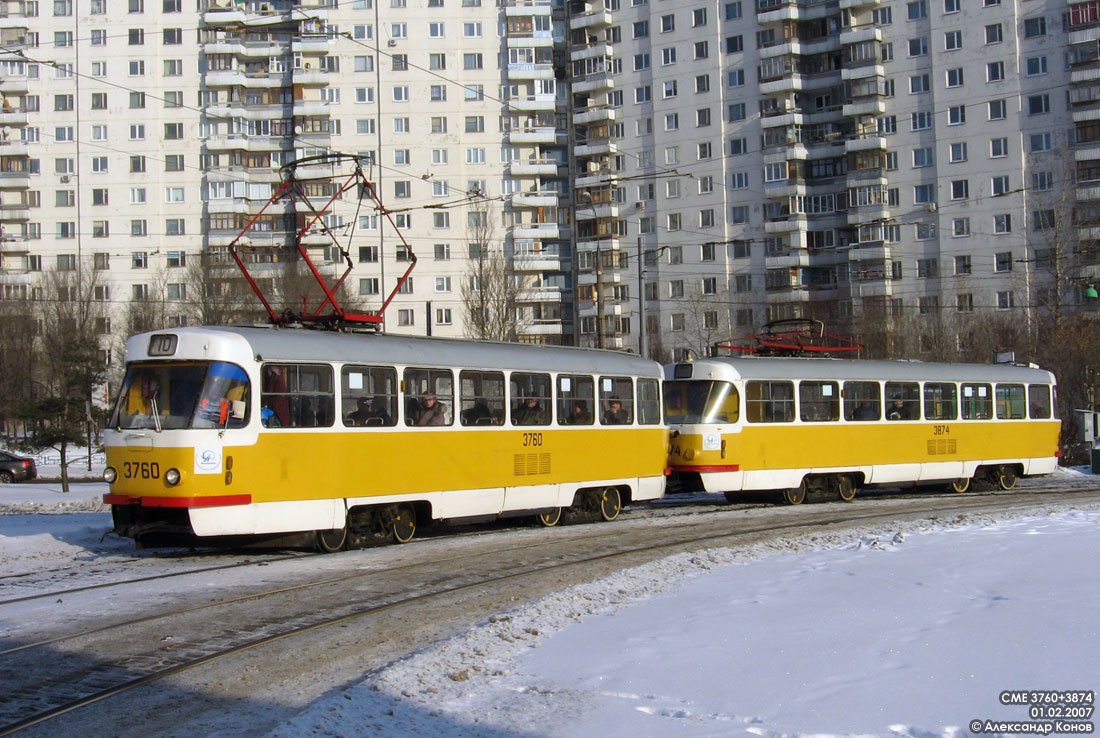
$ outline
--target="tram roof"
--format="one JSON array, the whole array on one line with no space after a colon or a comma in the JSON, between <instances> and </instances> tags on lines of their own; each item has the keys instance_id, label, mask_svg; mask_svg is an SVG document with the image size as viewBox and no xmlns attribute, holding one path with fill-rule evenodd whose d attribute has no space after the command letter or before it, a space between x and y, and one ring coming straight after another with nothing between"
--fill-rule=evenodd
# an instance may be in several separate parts
<instances>
[{"instance_id":1,"label":"tram roof","mask_svg":"<svg viewBox=\"0 0 1100 738\"><path fill-rule=\"evenodd\" d=\"M728 379L813 379L870 380L1023 382L1048 383L1055 381L1052 373L1038 368L1007 364L977 364L926 362L910 360L878 360L811 358L741 357L715 357L693 360L693 378ZM665 366L665 379L673 380L676 363Z\"/></svg>"},{"instance_id":2,"label":"tram roof","mask_svg":"<svg viewBox=\"0 0 1100 738\"><path fill-rule=\"evenodd\" d=\"M631 354L607 350L531 344L365 333L346 333L299 328L257 327L220 327L192 327L155 332L155 334L179 334L181 347L204 334L224 336L232 343L234 335L247 342L251 355L265 361L321 361L474 368L660 376L660 367L656 362ZM127 348L140 353L146 349L150 334L131 338Z\"/></svg>"}]
</instances>

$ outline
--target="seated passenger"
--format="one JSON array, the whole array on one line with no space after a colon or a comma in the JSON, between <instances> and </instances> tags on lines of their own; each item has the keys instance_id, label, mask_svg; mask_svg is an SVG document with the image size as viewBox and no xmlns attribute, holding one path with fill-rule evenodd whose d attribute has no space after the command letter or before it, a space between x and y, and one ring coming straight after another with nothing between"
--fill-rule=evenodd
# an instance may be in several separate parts
<instances>
[{"instance_id":1,"label":"seated passenger","mask_svg":"<svg viewBox=\"0 0 1100 738\"><path fill-rule=\"evenodd\" d=\"M538 399L527 397L519 406L513 410L512 419L513 425L544 425L547 421L546 413L539 403Z\"/></svg>"},{"instance_id":2,"label":"seated passenger","mask_svg":"<svg viewBox=\"0 0 1100 738\"><path fill-rule=\"evenodd\" d=\"M587 425L591 425L593 421L592 415L588 410L586 401L582 400L576 400L573 405L573 409L568 419L568 424Z\"/></svg>"},{"instance_id":3,"label":"seated passenger","mask_svg":"<svg viewBox=\"0 0 1100 738\"><path fill-rule=\"evenodd\" d=\"M887 412L887 420L901 420L908 419L908 414L903 400L899 398L894 400L891 406Z\"/></svg>"},{"instance_id":4,"label":"seated passenger","mask_svg":"<svg viewBox=\"0 0 1100 738\"><path fill-rule=\"evenodd\" d=\"M876 410L870 403L859 403L852 414L852 420L877 420L878 418Z\"/></svg>"},{"instance_id":5,"label":"seated passenger","mask_svg":"<svg viewBox=\"0 0 1100 738\"><path fill-rule=\"evenodd\" d=\"M348 421L355 426L377 425L391 425L392 421L381 400L377 398L358 397L357 402L357 409L348 416Z\"/></svg>"},{"instance_id":6,"label":"seated passenger","mask_svg":"<svg viewBox=\"0 0 1100 738\"><path fill-rule=\"evenodd\" d=\"M463 423L467 425L487 425L494 424L494 420L490 409L486 400L482 399L474 400L474 404L463 413Z\"/></svg>"},{"instance_id":7,"label":"seated passenger","mask_svg":"<svg viewBox=\"0 0 1100 738\"><path fill-rule=\"evenodd\" d=\"M428 394L423 397L415 417L414 425L419 426L427 426L446 425L445 411L443 405L438 402L435 394Z\"/></svg>"},{"instance_id":8,"label":"seated passenger","mask_svg":"<svg viewBox=\"0 0 1100 738\"><path fill-rule=\"evenodd\" d=\"M621 424L629 424L629 419L627 413L622 407L621 401L616 398L612 398L609 402L608 408L603 417L602 421L604 425Z\"/></svg>"}]
</instances>

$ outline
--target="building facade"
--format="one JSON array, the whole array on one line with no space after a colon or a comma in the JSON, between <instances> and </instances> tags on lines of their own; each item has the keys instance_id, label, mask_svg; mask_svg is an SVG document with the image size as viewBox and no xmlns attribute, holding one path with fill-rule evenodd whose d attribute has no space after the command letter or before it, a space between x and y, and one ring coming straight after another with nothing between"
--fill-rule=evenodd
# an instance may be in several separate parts
<instances>
[{"instance_id":1,"label":"building facade","mask_svg":"<svg viewBox=\"0 0 1100 738\"><path fill-rule=\"evenodd\" d=\"M306 181L305 198L268 204L287 162L337 152L356 155L394 220L349 195L301 240L326 275L339 275L346 264L331 235L352 257L348 298L367 310L381 303L407 267L408 255L392 229L399 229L418 257L418 268L387 314L387 331L467 336L473 264L495 258L506 266L501 300L517 340L605 346L669 357L789 316L905 324L962 321L990 312L1032 321L1045 312L1077 309L1095 278L1100 137L1096 4L1046 0L774 1L573 0L567 4L524 0L353 0L349 3L207 0L3 0L0 4L0 291L8 301L41 298L41 276L52 271L95 276L95 298L110 307L118 334L153 301L168 326L194 321L195 260L227 261L226 247L251 220L246 255L260 277L284 265L302 227L333 194L332 168L315 160L295 173Z\"/></svg>"}]
</instances>

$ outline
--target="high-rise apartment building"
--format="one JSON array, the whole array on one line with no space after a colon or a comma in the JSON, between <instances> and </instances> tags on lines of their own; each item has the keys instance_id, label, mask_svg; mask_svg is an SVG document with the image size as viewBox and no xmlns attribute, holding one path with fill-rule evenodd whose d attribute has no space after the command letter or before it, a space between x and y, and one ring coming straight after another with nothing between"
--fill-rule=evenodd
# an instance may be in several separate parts
<instances>
[{"instance_id":1,"label":"high-rise apartment building","mask_svg":"<svg viewBox=\"0 0 1100 738\"><path fill-rule=\"evenodd\" d=\"M964 322L992 312L1030 320L1045 311L1077 308L1094 279L1098 164L1097 4L1051 0L729 1L352 0L348 3L206 0L1 0L0 5L0 134L0 289L5 299L32 299L45 271L96 273L97 295L121 317L155 300L169 324L189 321L187 267L204 254L215 259L257 214L247 242L258 273L277 269L309 214L308 206L288 200L266 207L285 162L331 152L356 155L420 261L387 315L388 331L465 336L473 262L492 257L509 265L501 303L520 339L671 353L751 331L767 320L794 316L897 324L919 330L923 322ZM370 202L357 209L350 195L324 223L351 251L350 296L366 308L380 304L406 268L408 255ZM344 266L328 235L314 228L303 241L327 275ZM317 178L306 188L310 202L320 207L335 190ZM320 178L328 171L316 163L297 173Z\"/></svg>"}]
</instances>

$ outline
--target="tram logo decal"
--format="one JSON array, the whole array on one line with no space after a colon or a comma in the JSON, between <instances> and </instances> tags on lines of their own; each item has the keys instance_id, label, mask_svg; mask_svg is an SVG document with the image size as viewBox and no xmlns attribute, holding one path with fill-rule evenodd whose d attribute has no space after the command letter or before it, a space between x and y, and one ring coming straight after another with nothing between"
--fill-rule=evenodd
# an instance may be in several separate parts
<instances>
[{"instance_id":1,"label":"tram logo decal","mask_svg":"<svg viewBox=\"0 0 1100 738\"><path fill-rule=\"evenodd\" d=\"M222 450L219 448L200 448L195 448L195 474L216 474L221 473L222 467Z\"/></svg>"},{"instance_id":2,"label":"tram logo decal","mask_svg":"<svg viewBox=\"0 0 1100 738\"><path fill-rule=\"evenodd\" d=\"M703 450L719 450L721 447L721 436L717 433L705 433L703 436Z\"/></svg>"}]
</instances>

